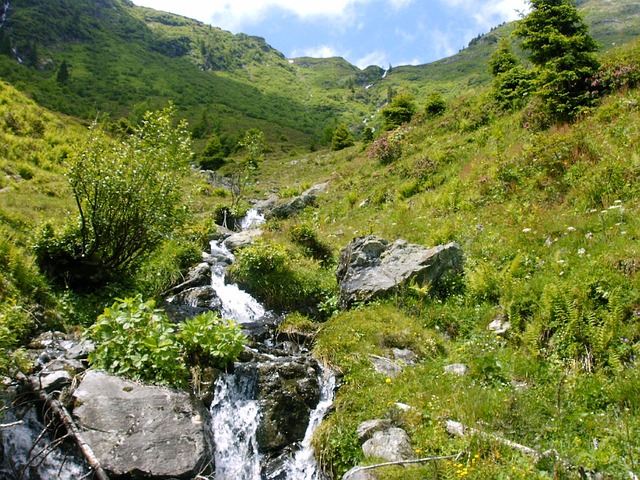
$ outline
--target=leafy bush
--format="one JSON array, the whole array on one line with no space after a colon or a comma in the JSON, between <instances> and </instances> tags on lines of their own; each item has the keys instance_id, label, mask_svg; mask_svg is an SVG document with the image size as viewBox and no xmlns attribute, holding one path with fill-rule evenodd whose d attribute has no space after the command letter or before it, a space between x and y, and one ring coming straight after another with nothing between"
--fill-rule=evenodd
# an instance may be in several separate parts
<instances>
[{"instance_id":1,"label":"leafy bush","mask_svg":"<svg viewBox=\"0 0 640 480\"><path fill-rule=\"evenodd\" d=\"M352 146L355 144L355 140L348 127L343 124L339 124L335 130L332 137L331 146L331 151L338 151Z\"/></svg>"},{"instance_id":2,"label":"leafy bush","mask_svg":"<svg viewBox=\"0 0 640 480\"><path fill-rule=\"evenodd\" d=\"M36 248L38 260L45 271L75 286L96 285L129 273L132 267L159 245L163 238L174 230L185 219L185 211L181 205L181 181L188 172L188 161L190 157L190 147L185 123L174 126L174 108L171 106L153 113L148 112L134 135L118 142L111 141L94 125L86 145L73 156L68 174L79 214L77 222L69 222L62 233L54 233L52 229L46 230Z\"/></svg>"},{"instance_id":3,"label":"leafy bush","mask_svg":"<svg viewBox=\"0 0 640 480\"><path fill-rule=\"evenodd\" d=\"M335 286L335 280L332 273L320 268L317 264L308 259L292 257L282 245L261 241L240 250L236 255L236 260L228 271L230 278L246 289L263 302L267 308L282 311L299 311L315 314L319 313L319 306L332 292Z\"/></svg>"},{"instance_id":4,"label":"leafy bush","mask_svg":"<svg viewBox=\"0 0 640 480\"><path fill-rule=\"evenodd\" d=\"M425 110L426 114L430 117L435 117L443 114L446 109L446 103L443 96L440 92L431 92L427 98L425 106Z\"/></svg>"},{"instance_id":5,"label":"leafy bush","mask_svg":"<svg viewBox=\"0 0 640 480\"><path fill-rule=\"evenodd\" d=\"M331 258L332 253L330 248L319 239L317 229L313 226L307 223L302 223L291 228L290 235L292 241L303 248L304 252L312 258L320 261L324 263L328 262Z\"/></svg>"},{"instance_id":6,"label":"leafy bush","mask_svg":"<svg viewBox=\"0 0 640 480\"><path fill-rule=\"evenodd\" d=\"M88 334L96 345L96 349L88 358L94 367L137 380L148 381L161 384L184 386L188 377L188 371L182 360L180 349L169 321L162 311L154 308L156 303L152 300L144 302L140 294L133 298L119 299L99 316L95 324L88 330Z\"/></svg>"},{"instance_id":7,"label":"leafy bush","mask_svg":"<svg viewBox=\"0 0 640 480\"><path fill-rule=\"evenodd\" d=\"M235 361L243 349L246 342L246 338L240 326L232 320L222 320L215 312L207 312L186 321L180 325L176 338L183 348L186 360L189 365L210 365L220 368L224 368Z\"/></svg>"},{"instance_id":8,"label":"leafy bush","mask_svg":"<svg viewBox=\"0 0 640 480\"><path fill-rule=\"evenodd\" d=\"M413 98L410 94L402 93L397 95L392 99L391 103L382 109L381 113L383 117L383 128L388 131L393 130L411 120L417 109Z\"/></svg>"}]
</instances>

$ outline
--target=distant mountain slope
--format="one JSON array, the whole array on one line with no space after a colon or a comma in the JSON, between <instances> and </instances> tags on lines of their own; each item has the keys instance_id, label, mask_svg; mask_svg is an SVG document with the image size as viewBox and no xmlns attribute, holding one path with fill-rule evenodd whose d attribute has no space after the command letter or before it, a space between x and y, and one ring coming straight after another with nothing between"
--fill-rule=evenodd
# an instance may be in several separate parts
<instances>
[{"instance_id":1,"label":"distant mountain slope","mask_svg":"<svg viewBox=\"0 0 640 480\"><path fill-rule=\"evenodd\" d=\"M101 113L115 119L124 115L135 121L141 112L173 100L192 124L202 118L213 119L214 128L231 133L254 127L264 130L269 139L302 146L321 136L324 129L341 121L349 124L355 131L387 100L389 88L410 91L420 103L430 91L439 90L448 95L456 95L490 83L486 63L499 37L510 33L514 25L503 25L471 42L468 48L451 57L425 65L396 67L387 72L377 66L362 70L341 59L287 59L263 39L242 34L236 35L191 19L134 5L129 0L14 0L9 5L0 28L0 77L30 95L43 106L81 118L92 118ZM585 0L578 3L592 27L592 33L605 49L640 35L640 5L634 0ZM64 61L68 75L59 75Z\"/></svg>"}]
</instances>

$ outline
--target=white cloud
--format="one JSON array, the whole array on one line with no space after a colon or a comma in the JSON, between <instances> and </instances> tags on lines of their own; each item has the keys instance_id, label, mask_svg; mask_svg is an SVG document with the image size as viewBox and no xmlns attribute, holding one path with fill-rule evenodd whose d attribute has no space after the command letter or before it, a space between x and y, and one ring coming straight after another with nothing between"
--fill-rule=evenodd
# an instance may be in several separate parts
<instances>
[{"instance_id":1,"label":"white cloud","mask_svg":"<svg viewBox=\"0 0 640 480\"><path fill-rule=\"evenodd\" d=\"M308 1L288 0L182 0L178 3L173 0L134 0L134 3L159 10L169 11L200 20L236 33L246 26L257 23L272 12L274 8L279 8L302 19L307 19L315 17L324 17L341 18L350 17L353 13L353 8L358 4L368 3L373 0L314 0ZM407 4L412 0L387 0L394 4Z\"/></svg>"},{"instance_id":2,"label":"white cloud","mask_svg":"<svg viewBox=\"0 0 640 480\"><path fill-rule=\"evenodd\" d=\"M386 53L382 51L374 51L369 53L361 58L355 61L354 63L358 68L363 69L369 66L374 65L380 66L386 68L389 62L388 57Z\"/></svg>"},{"instance_id":3,"label":"white cloud","mask_svg":"<svg viewBox=\"0 0 640 480\"><path fill-rule=\"evenodd\" d=\"M338 57L347 57L347 52L340 53L337 49L329 45L319 45L312 47L303 49L299 49L295 50L291 53L291 57L295 58L300 57L325 58Z\"/></svg>"},{"instance_id":4,"label":"white cloud","mask_svg":"<svg viewBox=\"0 0 640 480\"><path fill-rule=\"evenodd\" d=\"M457 11L469 12L479 28L485 30L492 28L503 22L515 20L519 18L519 12L527 12L529 7L526 0L500 0L496 1L482 0L440 0L444 5Z\"/></svg>"}]
</instances>

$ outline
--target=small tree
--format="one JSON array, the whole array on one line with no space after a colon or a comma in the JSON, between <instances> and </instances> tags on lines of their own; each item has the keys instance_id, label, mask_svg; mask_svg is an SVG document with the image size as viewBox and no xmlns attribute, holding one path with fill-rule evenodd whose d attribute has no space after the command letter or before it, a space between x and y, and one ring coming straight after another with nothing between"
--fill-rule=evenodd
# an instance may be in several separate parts
<instances>
[{"instance_id":1,"label":"small tree","mask_svg":"<svg viewBox=\"0 0 640 480\"><path fill-rule=\"evenodd\" d=\"M216 170L224 164L224 151L222 143L219 136L217 134L213 133L200 157L199 163L201 167L206 170Z\"/></svg>"},{"instance_id":2,"label":"small tree","mask_svg":"<svg viewBox=\"0 0 640 480\"><path fill-rule=\"evenodd\" d=\"M536 93L542 100L549 113L557 120L570 121L585 107L591 105L592 99L588 92L589 80L598 71L599 63L594 53L598 50L598 45L589 34L587 26L577 10L574 2L570 0L529 0L532 10L518 25L514 34L523 39L522 47L529 52L529 58L536 68Z\"/></svg>"},{"instance_id":3,"label":"small tree","mask_svg":"<svg viewBox=\"0 0 640 480\"><path fill-rule=\"evenodd\" d=\"M354 145L355 144L355 140L353 136L348 127L344 124L339 124L336 128L333 135L331 145L331 150L336 151L341 150Z\"/></svg>"},{"instance_id":4,"label":"small tree","mask_svg":"<svg viewBox=\"0 0 640 480\"><path fill-rule=\"evenodd\" d=\"M417 109L412 96L406 93L402 93L393 97L393 99L389 105L382 109L381 113L384 119L383 126L384 130L392 130L411 120Z\"/></svg>"},{"instance_id":5,"label":"small tree","mask_svg":"<svg viewBox=\"0 0 640 480\"><path fill-rule=\"evenodd\" d=\"M443 96L440 92L431 92L428 97L425 106L425 110L426 114L430 117L435 117L441 115L445 112L446 108L446 103Z\"/></svg>"},{"instance_id":6,"label":"small tree","mask_svg":"<svg viewBox=\"0 0 640 480\"><path fill-rule=\"evenodd\" d=\"M50 227L45 230L36 248L39 263L47 271L72 284L87 286L101 283L128 273L133 266L152 251L184 220L186 212L182 205L180 184L188 172L191 154L186 122L174 124L175 108L171 105L156 112L148 112L134 134L119 141L112 140L94 124L86 144L72 156L68 176L78 210L78 221L69 224L61 234L55 234Z\"/></svg>"},{"instance_id":7,"label":"small tree","mask_svg":"<svg viewBox=\"0 0 640 480\"><path fill-rule=\"evenodd\" d=\"M61 84L65 84L69 81L70 77L68 66L66 60L63 60L63 61L58 70L56 77L57 82Z\"/></svg>"},{"instance_id":8,"label":"small tree","mask_svg":"<svg viewBox=\"0 0 640 480\"><path fill-rule=\"evenodd\" d=\"M489 62L489 69L494 77L493 86L493 96L503 109L520 108L522 107L528 94L532 91L534 75L532 71L526 69L522 66L512 50L510 41L504 37L500 39L498 47L491 56Z\"/></svg>"},{"instance_id":9,"label":"small tree","mask_svg":"<svg viewBox=\"0 0 640 480\"><path fill-rule=\"evenodd\" d=\"M238 146L246 150L247 153L244 158L237 162L231 175L232 187L231 185L232 203L232 209L236 209L242 198L245 190L251 181L252 174L258 169L260 164L264 158L264 153L268 147L264 134L261 130L255 128L246 131L242 139L238 142Z\"/></svg>"}]
</instances>

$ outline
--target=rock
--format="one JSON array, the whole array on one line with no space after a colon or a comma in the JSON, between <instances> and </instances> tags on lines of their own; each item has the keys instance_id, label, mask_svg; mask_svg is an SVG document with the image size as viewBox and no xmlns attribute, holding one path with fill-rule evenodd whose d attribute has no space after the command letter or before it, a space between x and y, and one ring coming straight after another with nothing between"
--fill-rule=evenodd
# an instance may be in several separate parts
<instances>
[{"instance_id":1,"label":"rock","mask_svg":"<svg viewBox=\"0 0 640 480\"><path fill-rule=\"evenodd\" d=\"M316 407L320 399L320 389L317 377L317 363L311 360L305 361L298 359L285 358L259 364L257 380L258 384L257 398L262 402L262 418L257 431L258 444L261 452L273 452L293 443L302 441L305 435L311 411Z\"/></svg>"},{"instance_id":2,"label":"rock","mask_svg":"<svg viewBox=\"0 0 640 480\"><path fill-rule=\"evenodd\" d=\"M204 409L200 403L192 400L188 394L169 389L142 385L96 371L89 371L73 394L75 405L73 415L85 439L108 474L114 476L176 478L193 478L204 469L210 459L205 436Z\"/></svg>"},{"instance_id":3,"label":"rock","mask_svg":"<svg viewBox=\"0 0 640 480\"><path fill-rule=\"evenodd\" d=\"M364 443L362 448L363 452L366 457L380 458L386 461L396 461L409 460L415 457L410 443L410 439L408 435L403 429L397 428L391 428L386 430L375 432L372 438L368 440Z\"/></svg>"},{"instance_id":4,"label":"rock","mask_svg":"<svg viewBox=\"0 0 640 480\"><path fill-rule=\"evenodd\" d=\"M392 427L392 422L388 419L375 419L373 420L369 420L361 423L357 428L358 442L363 443L368 440L372 437L375 432L387 430Z\"/></svg>"},{"instance_id":5,"label":"rock","mask_svg":"<svg viewBox=\"0 0 640 480\"><path fill-rule=\"evenodd\" d=\"M239 249L252 244L259 238L263 236L263 229L256 228L232 234L224 240L224 244L228 250L232 253Z\"/></svg>"},{"instance_id":6,"label":"rock","mask_svg":"<svg viewBox=\"0 0 640 480\"><path fill-rule=\"evenodd\" d=\"M375 355L369 355L370 361L377 372L391 378L394 378L401 374L403 370L401 366L397 363L390 359L383 357Z\"/></svg>"},{"instance_id":7,"label":"rock","mask_svg":"<svg viewBox=\"0 0 640 480\"><path fill-rule=\"evenodd\" d=\"M316 200L319 193L326 191L328 187L328 183L324 183L313 186L300 195L271 207L264 212L265 217L267 220L272 218L281 219L288 218L300 212L306 207L315 205Z\"/></svg>"},{"instance_id":8,"label":"rock","mask_svg":"<svg viewBox=\"0 0 640 480\"><path fill-rule=\"evenodd\" d=\"M455 243L429 248L399 240L392 243L380 237L371 235L356 239L342 250L336 275L340 290L339 307L345 309L355 302L368 301L379 295L389 292L399 286L414 281L421 285L436 284L444 278L462 271L463 257L461 247Z\"/></svg>"},{"instance_id":9,"label":"rock","mask_svg":"<svg viewBox=\"0 0 640 480\"><path fill-rule=\"evenodd\" d=\"M355 467L343 474L342 480L377 480L378 478L372 470L362 470L361 467Z\"/></svg>"},{"instance_id":10,"label":"rock","mask_svg":"<svg viewBox=\"0 0 640 480\"><path fill-rule=\"evenodd\" d=\"M67 359L76 360L82 360L87 359L89 355L95 350L95 345L90 339L86 339L75 345L68 349L65 355Z\"/></svg>"},{"instance_id":11,"label":"rock","mask_svg":"<svg viewBox=\"0 0 640 480\"><path fill-rule=\"evenodd\" d=\"M457 375L463 376L464 375L468 372L468 368L465 364L457 363L455 364L448 365L444 367L445 372L450 373Z\"/></svg>"},{"instance_id":12,"label":"rock","mask_svg":"<svg viewBox=\"0 0 640 480\"><path fill-rule=\"evenodd\" d=\"M408 349L403 349L393 348L392 351L394 359L402 363L407 366L415 366L417 362L418 358L416 354L412 351Z\"/></svg>"},{"instance_id":13,"label":"rock","mask_svg":"<svg viewBox=\"0 0 640 480\"><path fill-rule=\"evenodd\" d=\"M511 324L503 313L501 313L488 325L487 329L493 331L496 335L504 338L507 337L509 332L511 328Z\"/></svg>"},{"instance_id":14,"label":"rock","mask_svg":"<svg viewBox=\"0 0 640 480\"><path fill-rule=\"evenodd\" d=\"M195 287L199 287L209 285L211 282L211 265L205 261L190 269L188 273L185 281L171 288L168 293L175 294Z\"/></svg>"},{"instance_id":15,"label":"rock","mask_svg":"<svg viewBox=\"0 0 640 480\"><path fill-rule=\"evenodd\" d=\"M169 298L162 304L170 319L175 322L181 322L188 318L192 318L205 312L213 310L218 311L221 307L221 302L217 294L212 286L208 285L206 286L194 287L180 292Z\"/></svg>"},{"instance_id":16,"label":"rock","mask_svg":"<svg viewBox=\"0 0 640 480\"><path fill-rule=\"evenodd\" d=\"M34 377L32 380L36 389L43 390L50 394L54 392L59 391L72 384L72 380L71 376L67 371L61 370L50 373L44 373Z\"/></svg>"}]
</instances>

